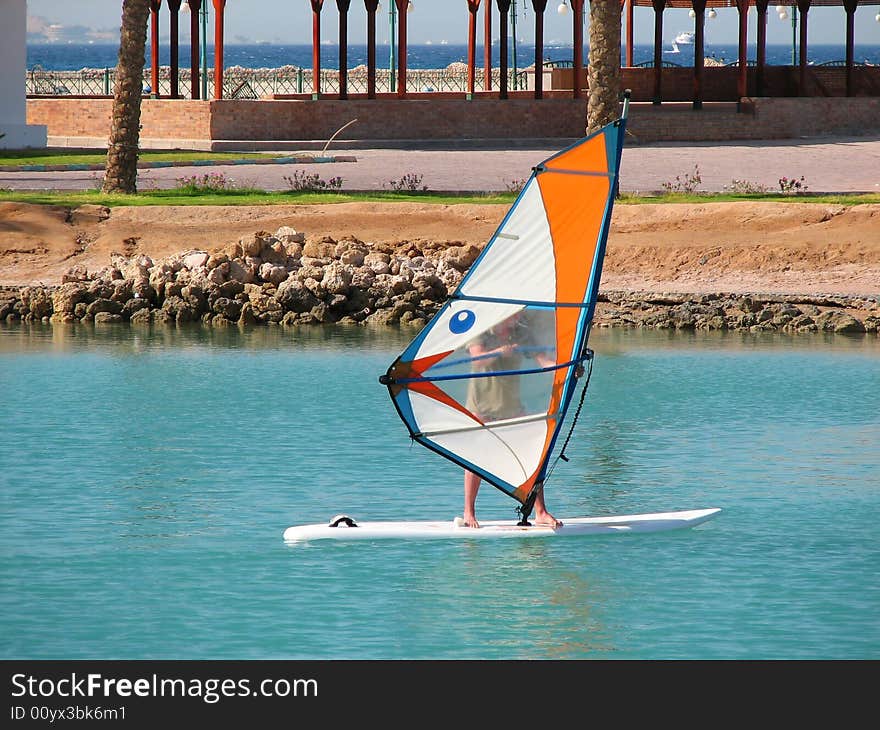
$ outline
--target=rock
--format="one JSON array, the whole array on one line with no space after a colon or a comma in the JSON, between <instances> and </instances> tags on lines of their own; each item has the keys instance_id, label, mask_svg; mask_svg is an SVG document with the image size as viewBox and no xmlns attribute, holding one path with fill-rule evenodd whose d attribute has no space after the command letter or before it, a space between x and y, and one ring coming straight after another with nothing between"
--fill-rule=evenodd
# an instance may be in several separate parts
<instances>
[{"instance_id":1,"label":"rock","mask_svg":"<svg viewBox=\"0 0 880 730\"><path fill-rule=\"evenodd\" d=\"M324 275L321 281L322 288L329 294L347 294L350 288L352 274L350 269L339 263L330 263L324 270Z\"/></svg>"},{"instance_id":2,"label":"rock","mask_svg":"<svg viewBox=\"0 0 880 730\"><path fill-rule=\"evenodd\" d=\"M748 313L755 313L760 312L763 308L762 303L753 301L751 297L743 297L740 301L739 306L742 311Z\"/></svg>"},{"instance_id":3,"label":"rock","mask_svg":"<svg viewBox=\"0 0 880 730\"><path fill-rule=\"evenodd\" d=\"M41 287L23 287L19 293L19 300L21 304L21 314L25 316L29 314L34 318L38 320L50 316L53 312L53 301L51 296Z\"/></svg>"},{"instance_id":4,"label":"rock","mask_svg":"<svg viewBox=\"0 0 880 730\"><path fill-rule=\"evenodd\" d=\"M260 256L264 243L264 237L269 234L262 232L258 232L253 234L249 234L240 238L239 242L244 256L256 257Z\"/></svg>"},{"instance_id":5,"label":"rock","mask_svg":"<svg viewBox=\"0 0 880 730\"><path fill-rule=\"evenodd\" d=\"M206 266L207 263L210 258L209 252L201 251L192 251L182 256L181 260L184 267L191 270Z\"/></svg>"},{"instance_id":6,"label":"rock","mask_svg":"<svg viewBox=\"0 0 880 730\"><path fill-rule=\"evenodd\" d=\"M257 319L254 315L252 306L249 301L243 305L238 322L239 325L252 325L257 323Z\"/></svg>"},{"instance_id":7,"label":"rock","mask_svg":"<svg viewBox=\"0 0 880 730\"><path fill-rule=\"evenodd\" d=\"M246 264L243 259L237 258L229 261L229 279L235 280L244 283L253 283L256 279L256 269Z\"/></svg>"},{"instance_id":8,"label":"rock","mask_svg":"<svg viewBox=\"0 0 880 730\"><path fill-rule=\"evenodd\" d=\"M266 282L272 283L277 285L287 279L288 273L285 267L268 262L261 264L259 271L259 278Z\"/></svg>"},{"instance_id":9,"label":"rock","mask_svg":"<svg viewBox=\"0 0 880 730\"><path fill-rule=\"evenodd\" d=\"M864 333L866 329L862 322L850 315L841 313L839 317L834 320L833 327L833 332L838 333L846 334L849 333Z\"/></svg>"},{"instance_id":10,"label":"rock","mask_svg":"<svg viewBox=\"0 0 880 730\"><path fill-rule=\"evenodd\" d=\"M226 297L220 297L213 302L212 307L212 311L230 321L237 321L241 314L243 303L234 299L230 299Z\"/></svg>"},{"instance_id":11,"label":"rock","mask_svg":"<svg viewBox=\"0 0 880 730\"><path fill-rule=\"evenodd\" d=\"M164 301L161 309L157 315L165 321L171 321L179 323L197 321L200 314L194 306L183 298L179 296L170 296Z\"/></svg>"},{"instance_id":12,"label":"rock","mask_svg":"<svg viewBox=\"0 0 880 730\"><path fill-rule=\"evenodd\" d=\"M119 314L114 314L110 312L103 311L95 314L94 318L94 322L96 325L101 324L118 323L123 321L123 317Z\"/></svg>"},{"instance_id":13,"label":"rock","mask_svg":"<svg viewBox=\"0 0 880 730\"><path fill-rule=\"evenodd\" d=\"M328 236L308 239L303 246L302 253L302 257L319 258L325 258L329 259L335 257L336 241Z\"/></svg>"},{"instance_id":14,"label":"rock","mask_svg":"<svg viewBox=\"0 0 880 730\"><path fill-rule=\"evenodd\" d=\"M70 268L62 275L61 280L62 284L70 282L80 282L89 281L91 277L86 267L80 264L77 264Z\"/></svg>"},{"instance_id":15,"label":"rock","mask_svg":"<svg viewBox=\"0 0 880 730\"><path fill-rule=\"evenodd\" d=\"M479 255L481 251L477 246L470 244L455 247L448 249L442 254L441 259L447 264L460 271L464 271L470 267Z\"/></svg>"},{"instance_id":16,"label":"rock","mask_svg":"<svg viewBox=\"0 0 880 730\"><path fill-rule=\"evenodd\" d=\"M320 302L311 309L310 313L314 319L323 324L334 323L337 319L336 315L331 310L327 304L323 302Z\"/></svg>"},{"instance_id":17,"label":"rock","mask_svg":"<svg viewBox=\"0 0 880 730\"><path fill-rule=\"evenodd\" d=\"M391 270L391 257L386 253L374 252L366 255L363 261L363 265L369 267L377 274L388 274Z\"/></svg>"},{"instance_id":18,"label":"rock","mask_svg":"<svg viewBox=\"0 0 880 730\"><path fill-rule=\"evenodd\" d=\"M302 233L289 226L283 226L275 231L275 237L289 247L292 243L301 244L305 241L305 235Z\"/></svg>"},{"instance_id":19,"label":"rock","mask_svg":"<svg viewBox=\"0 0 880 730\"><path fill-rule=\"evenodd\" d=\"M137 312L143 309L150 309L150 303L142 298L133 298L124 303L122 311L122 316L129 319Z\"/></svg>"},{"instance_id":20,"label":"rock","mask_svg":"<svg viewBox=\"0 0 880 730\"><path fill-rule=\"evenodd\" d=\"M290 278L280 284L277 290L276 298L285 310L289 312L298 313L308 312L319 303L319 300L305 284L297 279Z\"/></svg>"},{"instance_id":21,"label":"rock","mask_svg":"<svg viewBox=\"0 0 880 730\"><path fill-rule=\"evenodd\" d=\"M288 252L284 244L272 238L271 243L265 244L261 252L260 257L264 262L268 262L283 267L286 263L288 256Z\"/></svg>"},{"instance_id":22,"label":"rock","mask_svg":"<svg viewBox=\"0 0 880 730\"><path fill-rule=\"evenodd\" d=\"M153 320L153 312L149 309L145 308L133 312L129 321L133 324L150 324Z\"/></svg>"},{"instance_id":23,"label":"rock","mask_svg":"<svg viewBox=\"0 0 880 730\"><path fill-rule=\"evenodd\" d=\"M86 316L93 317L100 313L122 314L123 308L122 303L105 298L99 298L89 304L86 310Z\"/></svg>"}]
</instances>

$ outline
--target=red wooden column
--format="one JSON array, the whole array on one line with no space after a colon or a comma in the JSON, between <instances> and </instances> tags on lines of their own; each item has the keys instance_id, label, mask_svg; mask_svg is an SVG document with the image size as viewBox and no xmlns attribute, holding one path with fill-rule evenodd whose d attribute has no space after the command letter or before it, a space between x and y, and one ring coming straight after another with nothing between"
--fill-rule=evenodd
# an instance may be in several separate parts
<instances>
[{"instance_id":1,"label":"red wooden column","mask_svg":"<svg viewBox=\"0 0 880 730\"><path fill-rule=\"evenodd\" d=\"M756 70L756 96L764 96L766 57L767 14L769 0L755 0L755 6L757 10L757 47Z\"/></svg>"},{"instance_id":2,"label":"red wooden column","mask_svg":"<svg viewBox=\"0 0 880 730\"><path fill-rule=\"evenodd\" d=\"M170 98L180 98L179 87L179 13L182 0L168 0L168 4L170 16L169 32L170 32Z\"/></svg>"},{"instance_id":3,"label":"red wooden column","mask_svg":"<svg viewBox=\"0 0 880 730\"><path fill-rule=\"evenodd\" d=\"M364 0L367 13L367 97L370 99L375 99L376 93L376 14L379 3L379 0Z\"/></svg>"},{"instance_id":4,"label":"red wooden column","mask_svg":"<svg viewBox=\"0 0 880 730\"><path fill-rule=\"evenodd\" d=\"M347 49L348 45L347 38L348 14L351 0L336 0L339 16L339 99L347 99L347 68L348 64L347 57Z\"/></svg>"},{"instance_id":5,"label":"red wooden column","mask_svg":"<svg viewBox=\"0 0 880 730\"><path fill-rule=\"evenodd\" d=\"M627 13L626 50L625 64L629 67L633 67L633 52L634 34L633 30L634 8L634 0L624 0L627 7Z\"/></svg>"},{"instance_id":6,"label":"red wooden column","mask_svg":"<svg viewBox=\"0 0 880 730\"><path fill-rule=\"evenodd\" d=\"M737 95L739 100L748 95L748 61L747 54L748 16L749 0L737 0L738 16L739 25L738 34L738 54Z\"/></svg>"},{"instance_id":7,"label":"red wooden column","mask_svg":"<svg viewBox=\"0 0 880 730\"><path fill-rule=\"evenodd\" d=\"M858 5L858 0L843 0L843 4L846 12L846 96L854 96L853 79L854 51L854 15Z\"/></svg>"},{"instance_id":8,"label":"red wooden column","mask_svg":"<svg viewBox=\"0 0 880 730\"><path fill-rule=\"evenodd\" d=\"M476 41L477 31L476 25L477 21L477 14L480 4L480 0L467 0L469 15L468 38L468 51L467 62L468 66L467 79L467 98L472 98L475 92Z\"/></svg>"},{"instance_id":9,"label":"red wooden column","mask_svg":"<svg viewBox=\"0 0 880 730\"><path fill-rule=\"evenodd\" d=\"M507 36L508 28L508 16L511 3L511 0L496 0L497 5L500 13L499 32L500 48L500 78L499 99L508 99L508 40Z\"/></svg>"},{"instance_id":10,"label":"red wooden column","mask_svg":"<svg viewBox=\"0 0 880 730\"><path fill-rule=\"evenodd\" d=\"M484 9L484 91L491 91L492 81L492 60L491 56L492 48L492 0L487 0Z\"/></svg>"},{"instance_id":11,"label":"red wooden column","mask_svg":"<svg viewBox=\"0 0 880 730\"><path fill-rule=\"evenodd\" d=\"M582 98L584 82L583 53L583 13L585 0L570 0L573 18L573 98Z\"/></svg>"},{"instance_id":12,"label":"red wooden column","mask_svg":"<svg viewBox=\"0 0 880 730\"><path fill-rule=\"evenodd\" d=\"M389 0L396 3L398 14L398 49L397 94L398 98L405 98L406 94L407 49L407 20L409 0Z\"/></svg>"},{"instance_id":13,"label":"red wooden column","mask_svg":"<svg viewBox=\"0 0 880 730\"><path fill-rule=\"evenodd\" d=\"M151 16L151 39L150 43L151 57L151 96L155 98L159 98L159 14L161 6L161 0L150 0Z\"/></svg>"},{"instance_id":14,"label":"red wooden column","mask_svg":"<svg viewBox=\"0 0 880 730\"><path fill-rule=\"evenodd\" d=\"M547 0L532 0L532 4L535 14L535 99L541 99L543 96L543 55L544 13L546 9Z\"/></svg>"},{"instance_id":15,"label":"red wooden column","mask_svg":"<svg viewBox=\"0 0 880 730\"><path fill-rule=\"evenodd\" d=\"M215 63L214 80L214 99L223 99L223 83L224 65L223 61L224 41L224 17L226 0L213 0L213 4L215 12L214 43L214 59Z\"/></svg>"},{"instance_id":16,"label":"red wooden column","mask_svg":"<svg viewBox=\"0 0 880 730\"><path fill-rule=\"evenodd\" d=\"M654 73L653 104L657 105L661 104L662 98L662 46L663 14L666 4L666 0L652 0L652 3L655 15L654 20L654 45L653 52Z\"/></svg>"},{"instance_id":17,"label":"red wooden column","mask_svg":"<svg viewBox=\"0 0 880 730\"><path fill-rule=\"evenodd\" d=\"M797 5L800 12L800 17L799 58L799 95L804 96L806 88L807 56L807 32L808 14L811 4L811 0L797 0Z\"/></svg>"},{"instance_id":18,"label":"red wooden column","mask_svg":"<svg viewBox=\"0 0 880 730\"><path fill-rule=\"evenodd\" d=\"M694 88L693 109L702 109L703 97L704 65L705 15L707 0L692 0L692 7L695 13L694 63Z\"/></svg>"},{"instance_id":19,"label":"red wooden column","mask_svg":"<svg viewBox=\"0 0 880 730\"><path fill-rule=\"evenodd\" d=\"M199 12L201 8L202 0L186 0L190 10L191 63L191 99L200 99L200 72L199 68L200 56L200 46L199 39L200 35L199 22Z\"/></svg>"},{"instance_id":20,"label":"red wooden column","mask_svg":"<svg viewBox=\"0 0 880 730\"><path fill-rule=\"evenodd\" d=\"M320 34L320 25L321 21L320 16L323 4L323 0L310 0L313 15L312 20L312 54L313 98L317 100L321 91L321 66L320 49L321 45Z\"/></svg>"}]
</instances>

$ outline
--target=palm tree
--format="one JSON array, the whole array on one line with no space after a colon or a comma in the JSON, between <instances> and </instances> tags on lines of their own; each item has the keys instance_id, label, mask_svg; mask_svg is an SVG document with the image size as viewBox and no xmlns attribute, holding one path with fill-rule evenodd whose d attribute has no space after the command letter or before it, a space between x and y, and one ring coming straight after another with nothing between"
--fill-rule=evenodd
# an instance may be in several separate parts
<instances>
[{"instance_id":1,"label":"palm tree","mask_svg":"<svg viewBox=\"0 0 880 730\"><path fill-rule=\"evenodd\" d=\"M618 118L621 80L620 59L621 35L621 0L591 0L590 5L589 53L589 66L588 70L589 90L587 121L587 132L591 133Z\"/></svg>"},{"instance_id":2,"label":"palm tree","mask_svg":"<svg viewBox=\"0 0 880 730\"><path fill-rule=\"evenodd\" d=\"M123 0L122 11L122 22L118 62L116 69L112 118L103 188L103 192L135 193L139 147L140 118L147 22L150 9L150 0Z\"/></svg>"}]
</instances>

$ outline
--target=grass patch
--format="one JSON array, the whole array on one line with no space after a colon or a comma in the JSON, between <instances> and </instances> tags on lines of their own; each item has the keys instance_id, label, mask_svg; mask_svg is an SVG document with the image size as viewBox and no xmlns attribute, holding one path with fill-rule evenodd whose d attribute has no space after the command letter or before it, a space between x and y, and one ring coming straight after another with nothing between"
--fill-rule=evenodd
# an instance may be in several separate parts
<instances>
[{"instance_id":1,"label":"grass patch","mask_svg":"<svg viewBox=\"0 0 880 730\"><path fill-rule=\"evenodd\" d=\"M230 205L234 206L255 205L326 204L353 202L417 202L441 205L463 203L486 204L512 204L516 196L510 194L458 195L436 193L350 192L265 191L244 188L238 189L197 192L185 189L149 190L134 195L106 194L96 190L74 191L26 191L0 190L0 201L5 201L71 207L87 204L96 204L110 207L121 206L193 205Z\"/></svg>"},{"instance_id":2,"label":"grass patch","mask_svg":"<svg viewBox=\"0 0 880 730\"><path fill-rule=\"evenodd\" d=\"M91 150L77 149L48 149L0 150L0 169L4 166L25 165L98 164L105 164L107 151L98 149ZM179 150L157 151L142 150L139 154L139 162L187 162L203 160L226 160L272 158L286 155L258 153L239 153L188 151Z\"/></svg>"},{"instance_id":3,"label":"grass patch","mask_svg":"<svg viewBox=\"0 0 880 730\"><path fill-rule=\"evenodd\" d=\"M855 205L880 203L880 194L872 193L803 194L761 193L668 193L653 195L633 194L623 193L617 200L617 204L674 203L700 204L724 202L768 202L833 204L850 206Z\"/></svg>"},{"instance_id":4,"label":"grass patch","mask_svg":"<svg viewBox=\"0 0 880 730\"><path fill-rule=\"evenodd\" d=\"M516 198L515 193L455 194L436 192L407 192L385 191L349 192L265 191L249 188L217 190L192 190L179 189L146 190L133 195L105 194L97 190L69 191L20 191L0 189L0 201L74 207L84 204L96 204L109 206L204 205L263 205L328 204L352 202L416 202L441 205L460 204L498 204L511 205ZM761 202L816 203L841 205L880 204L880 193L817 195L811 194L789 195L764 193L758 194L681 194L636 195L624 193L617 202L624 205L677 203L704 204L718 202Z\"/></svg>"}]
</instances>

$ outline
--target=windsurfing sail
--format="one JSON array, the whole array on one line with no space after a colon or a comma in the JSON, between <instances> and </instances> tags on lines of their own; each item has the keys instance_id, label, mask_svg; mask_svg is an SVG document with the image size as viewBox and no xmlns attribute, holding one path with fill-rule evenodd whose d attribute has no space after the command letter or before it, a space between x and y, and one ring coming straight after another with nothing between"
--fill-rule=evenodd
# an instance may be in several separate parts
<instances>
[{"instance_id":1,"label":"windsurfing sail","mask_svg":"<svg viewBox=\"0 0 880 730\"><path fill-rule=\"evenodd\" d=\"M568 407L584 370L583 363L593 357L587 343L595 309L621 158L629 98L626 92L621 118L537 165L507 215L450 298L380 378L413 440L473 472L519 502L523 524L528 520L535 499L545 481Z\"/></svg>"}]
</instances>

